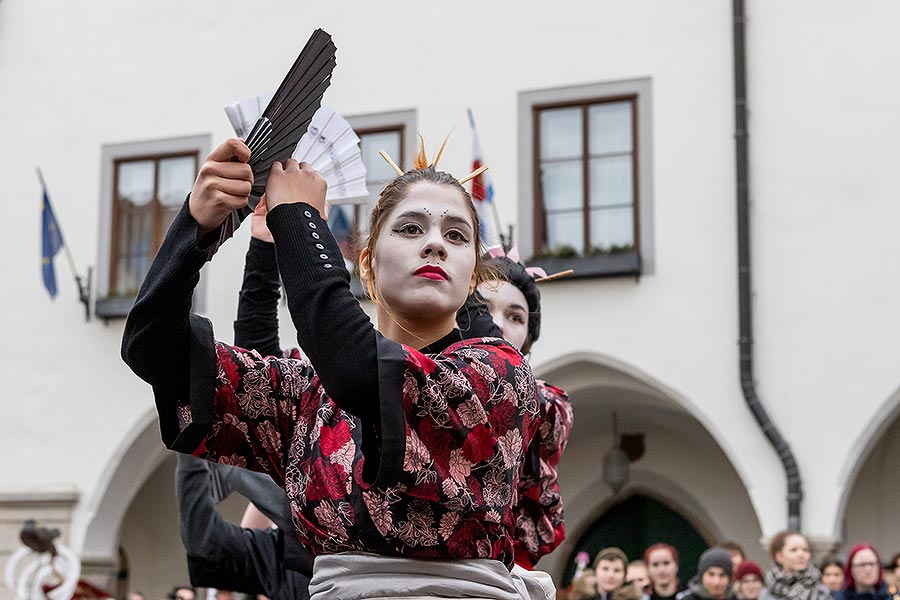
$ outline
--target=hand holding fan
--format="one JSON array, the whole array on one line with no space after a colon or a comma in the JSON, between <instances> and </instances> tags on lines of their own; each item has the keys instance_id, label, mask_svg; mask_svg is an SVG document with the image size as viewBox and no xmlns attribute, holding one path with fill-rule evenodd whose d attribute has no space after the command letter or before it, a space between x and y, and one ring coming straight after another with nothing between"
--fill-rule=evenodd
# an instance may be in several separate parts
<instances>
[{"instance_id":1,"label":"hand holding fan","mask_svg":"<svg viewBox=\"0 0 900 600\"><path fill-rule=\"evenodd\" d=\"M300 139L307 130L314 115L320 106L323 94L330 84L331 75L336 63L336 48L329 34L318 28L310 38L279 87L245 137L245 142L252 152L248 163L252 168L254 180L248 206L234 211L223 225L219 240L219 245L230 237L244 219L251 213L263 194L271 166L274 162L288 160ZM241 128L246 127L246 121L241 121Z\"/></svg>"},{"instance_id":2,"label":"hand holding fan","mask_svg":"<svg viewBox=\"0 0 900 600\"><path fill-rule=\"evenodd\" d=\"M326 200L332 204L364 204L369 194L366 185L366 169L362 159L358 137L348 122L340 115L331 109L323 106L314 115L307 131L300 140L291 157L300 162L307 162L326 179L328 186ZM237 135L241 136L248 123L253 123L267 98L265 94L225 106L225 111Z\"/></svg>"}]
</instances>

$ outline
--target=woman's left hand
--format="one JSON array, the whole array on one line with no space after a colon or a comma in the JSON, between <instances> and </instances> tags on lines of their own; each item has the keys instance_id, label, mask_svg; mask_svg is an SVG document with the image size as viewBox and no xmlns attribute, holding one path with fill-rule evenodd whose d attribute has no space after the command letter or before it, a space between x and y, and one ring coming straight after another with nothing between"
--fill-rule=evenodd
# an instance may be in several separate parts
<instances>
[{"instance_id":1,"label":"woman's left hand","mask_svg":"<svg viewBox=\"0 0 900 600\"><path fill-rule=\"evenodd\" d=\"M327 185L325 179L306 162L299 163L291 158L283 163L276 162L272 165L266 187L266 204L269 211L280 204L306 202L318 210L323 219L327 219L327 204L325 200Z\"/></svg>"}]
</instances>

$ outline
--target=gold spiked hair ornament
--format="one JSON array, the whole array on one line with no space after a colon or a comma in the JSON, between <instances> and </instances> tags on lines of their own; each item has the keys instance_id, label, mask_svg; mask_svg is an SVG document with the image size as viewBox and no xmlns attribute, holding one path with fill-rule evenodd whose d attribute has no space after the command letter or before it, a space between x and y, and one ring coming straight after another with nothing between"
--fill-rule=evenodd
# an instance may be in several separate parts
<instances>
[{"instance_id":1,"label":"gold spiked hair ornament","mask_svg":"<svg viewBox=\"0 0 900 600\"><path fill-rule=\"evenodd\" d=\"M424 140L419 133L420 143L420 147L414 159L414 170L422 170L430 166L436 168L449 138L449 134L443 141L433 162L428 161L424 146ZM388 163L398 176L404 175L404 172L391 157L385 149L379 151L380 156ZM458 179L458 183L461 185L473 179L488 169L488 165L483 165L462 178Z\"/></svg>"}]
</instances>

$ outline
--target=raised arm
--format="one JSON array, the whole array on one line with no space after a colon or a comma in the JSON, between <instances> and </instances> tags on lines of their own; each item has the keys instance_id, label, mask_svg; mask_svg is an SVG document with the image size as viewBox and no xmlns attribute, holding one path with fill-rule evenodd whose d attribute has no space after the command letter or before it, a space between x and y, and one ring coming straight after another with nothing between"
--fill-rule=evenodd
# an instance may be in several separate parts
<instances>
[{"instance_id":1,"label":"raised arm","mask_svg":"<svg viewBox=\"0 0 900 600\"><path fill-rule=\"evenodd\" d=\"M469 296L464 304L457 313L457 324L463 338L471 338L488 337L503 338L502 333L495 323L485 302L480 293L476 290Z\"/></svg>"},{"instance_id":2,"label":"raised arm","mask_svg":"<svg viewBox=\"0 0 900 600\"><path fill-rule=\"evenodd\" d=\"M228 140L211 153L199 173L188 200L174 220L164 241L148 272L126 322L122 346L122 357L136 374L155 387L182 392L188 387L191 374L187 369L191 348L191 330L208 328L208 321L190 316L191 297L199 279L199 269L216 251L217 237L214 232L234 207L246 204L252 180L252 171L246 163L250 151L240 140Z\"/></svg>"},{"instance_id":3,"label":"raised arm","mask_svg":"<svg viewBox=\"0 0 900 600\"><path fill-rule=\"evenodd\" d=\"M350 275L345 267L340 250L324 219L326 185L324 179L305 162L302 168L294 161L287 161L283 169L277 162L273 167L267 186L266 194L269 211L267 222L275 241L279 266L291 316L297 331L299 345L308 356L330 397L343 409L358 417L375 423L379 417L379 394L378 349L375 330L370 320L350 291Z\"/></svg>"},{"instance_id":4,"label":"raised arm","mask_svg":"<svg viewBox=\"0 0 900 600\"><path fill-rule=\"evenodd\" d=\"M251 238L245 260L244 276L239 294L237 317L234 323L234 335L235 345L247 349L254 349L264 356L282 356L283 352L280 347L278 331L278 301L281 297L278 269L273 239L265 224L266 212L266 202L259 202L251 218Z\"/></svg>"},{"instance_id":5,"label":"raised arm","mask_svg":"<svg viewBox=\"0 0 900 600\"><path fill-rule=\"evenodd\" d=\"M247 529L226 521L216 512L216 504L231 493L229 471L235 468L211 464L194 457L179 455L176 473L176 493L179 509L181 536L187 555L189 573L193 586L213 587L251 594L264 594L270 597L276 596L285 583L284 550L283 533L273 529Z\"/></svg>"},{"instance_id":6,"label":"raised arm","mask_svg":"<svg viewBox=\"0 0 900 600\"><path fill-rule=\"evenodd\" d=\"M316 399L311 392L299 397L311 384L314 374L307 361L284 361L215 342L210 321L190 313L191 296L203 264L214 253L219 237L214 225L221 224L235 206L245 204L252 174L244 162L250 153L240 140L230 140L217 148L203 165L189 200L175 219L147 275L125 327L121 354L130 367L153 387L164 443L170 448L212 460L270 473L277 483L284 483L284 465L297 420L295 413L302 406L314 411Z\"/></svg>"}]
</instances>

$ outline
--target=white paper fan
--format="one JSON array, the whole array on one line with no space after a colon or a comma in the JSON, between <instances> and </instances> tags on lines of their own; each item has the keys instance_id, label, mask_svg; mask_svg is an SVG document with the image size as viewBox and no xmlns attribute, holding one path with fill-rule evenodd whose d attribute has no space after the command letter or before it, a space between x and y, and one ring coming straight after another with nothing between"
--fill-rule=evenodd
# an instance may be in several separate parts
<instances>
[{"instance_id":1,"label":"white paper fan","mask_svg":"<svg viewBox=\"0 0 900 600\"><path fill-rule=\"evenodd\" d=\"M366 184L366 171L359 146L359 139L348 122L340 115L328 107L322 106L314 115L306 133L302 136L292 155L295 160L308 162L325 178L328 184L326 199L330 204L365 204L369 193ZM233 103L225 107L225 111L237 135L244 138L272 97L268 94L262 94L256 97Z\"/></svg>"}]
</instances>

